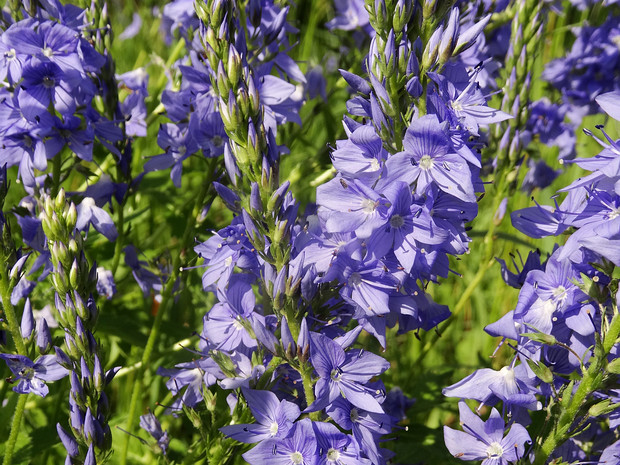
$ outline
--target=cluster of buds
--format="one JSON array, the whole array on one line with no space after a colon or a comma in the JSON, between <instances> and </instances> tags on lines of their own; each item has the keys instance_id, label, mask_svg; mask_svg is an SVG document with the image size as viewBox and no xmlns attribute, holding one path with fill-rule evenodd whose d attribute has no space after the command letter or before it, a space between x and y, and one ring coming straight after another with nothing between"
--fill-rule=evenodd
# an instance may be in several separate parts
<instances>
[{"instance_id":1,"label":"cluster of buds","mask_svg":"<svg viewBox=\"0 0 620 465\"><path fill-rule=\"evenodd\" d=\"M90 266L83 250L83 238L75 228L78 218L76 206L65 199L65 194L62 189L55 198L43 194L40 206L43 229L46 235L53 265L52 281L55 289L55 304L58 320L65 332L65 351L57 349L58 362L70 372L71 389L69 401L70 407L70 425L73 436L58 425L59 435L68 453L67 463L104 463L109 454L111 443L111 432L106 419L109 413L109 404L104 390L116 371L104 372L100 358L98 344L92 333L98 316L97 307L93 297L95 291L97 278L96 265Z\"/></svg>"},{"instance_id":2,"label":"cluster of buds","mask_svg":"<svg viewBox=\"0 0 620 465\"><path fill-rule=\"evenodd\" d=\"M235 40L236 25L232 23L238 17L235 12L235 2L224 0L210 0L204 3L198 3L196 10L204 25L203 38L206 56L210 66L212 86L219 96L219 111L226 131L230 138L229 146L230 151L241 171L250 181L257 182L263 187L268 188L278 183L273 171L276 165L268 162L268 136L263 121L263 109L260 103L255 77L247 63L247 53L245 42Z\"/></svg>"},{"instance_id":3,"label":"cluster of buds","mask_svg":"<svg viewBox=\"0 0 620 465\"><path fill-rule=\"evenodd\" d=\"M521 2L515 2L515 17L512 23L510 42L506 58L504 96L502 103L502 110L510 113L515 117L505 124L509 125L508 131L504 125L497 125L496 130L496 139L500 141L502 133L507 138L513 139L519 135L515 131L519 128L524 127L528 119L529 97L532 70L536 49L539 45L544 26L544 20L542 12L543 2L528 0ZM505 142L500 147L498 168L507 163L512 167L516 165L520 158L520 151L510 150Z\"/></svg>"},{"instance_id":4,"label":"cluster of buds","mask_svg":"<svg viewBox=\"0 0 620 465\"><path fill-rule=\"evenodd\" d=\"M377 129L383 140L388 142L385 148L391 151L397 151L402 149L402 140L406 124L405 115L412 102L411 94L407 92L407 84L412 78L417 79L419 67L416 58L411 49L411 42L407 39L408 33L408 25L414 12L415 6L411 0L366 0L365 7L369 14L369 21L376 33L371 45L368 61L368 69L373 89L376 95L376 103L375 108L380 109L385 116L378 118L382 122Z\"/></svg>"}]
</instances>

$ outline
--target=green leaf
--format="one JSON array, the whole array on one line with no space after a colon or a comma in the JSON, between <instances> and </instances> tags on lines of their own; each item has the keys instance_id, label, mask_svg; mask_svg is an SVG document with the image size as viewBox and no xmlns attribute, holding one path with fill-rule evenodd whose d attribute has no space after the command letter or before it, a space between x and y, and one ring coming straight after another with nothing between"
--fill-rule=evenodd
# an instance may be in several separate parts
<instances>
[{"instance_id":1,"label":"green leaf","mask_svg":"<svg viewBox=\"0 0 620 465\"><path fill-rule=\"evenodd\" d=\"M532 360L528 359L527 362L529 366L537 377L547 384L551 384L554 378L553 374L549 368L545 365L541 363L538 363Z\"/></svg>"}]
</instances>

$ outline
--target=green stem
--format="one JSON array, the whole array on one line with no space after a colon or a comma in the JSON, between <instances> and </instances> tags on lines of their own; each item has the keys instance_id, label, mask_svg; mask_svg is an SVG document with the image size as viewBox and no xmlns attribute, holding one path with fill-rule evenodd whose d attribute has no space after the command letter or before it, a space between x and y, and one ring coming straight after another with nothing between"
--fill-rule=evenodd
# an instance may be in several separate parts
<instances>
[{"instance_id":1,"label":"green stem","mask_svg":"<svg viewBox=\"0 0 620 465\"><path fill-rule=\"evenodd\" d=\"M20 395L17 403L9 437L6 445L3 465L10 465L12 462L13 454L19 433L27 399L29 394Z\"/></svg>"},{"instance_id":2,"label":"green stem","mask_svg":"<svg viewBox=\"0 0 620 465\"><path fill-rule=\"evenodd\" d=\"M62 162L62 152L54 156L53 169L53 174L52 172L53 179L53 183L51 193L51 197L55 198L57 196L60 186L60 182Z\"/></svg>"},{"instance_id":3,"label":"green stem","mask_svg":"<svg viewBox=\"0 0 620 465\"><path fill-rule=\"evenodd\" d=\"M608 356L617 341L620 334L620 317L616 311L609 327L604 334L604 338L597 338L596 346L602 346L599 350L593 349L594 359L585 372L573 396L568 389L564 392L565 396L572 396L566 408L562 408L555 422L550 421L546 422L552 426L548 434L540 437L545 437L540 447L535 453L535 460L532 465L544 465L554 450L574 434L574 424L576 419L589 415L586 410L587 400L592 398L593 394L604 386L608 377L605 369ZM553 411L548 414L552 415Z\"/></svg>"},{"instance_id":4,"label":"green stem","mask_svg":"<svg viewBox=\"0 0 620 465\"><path fill-rule=\"evenodd\" d=\"M123 248L124 242L124 208L126 201L125 202L126 197L124 197L122 203L118 205L118 217L117 221L118 229L118 237L116 238L114 255L113 260L112 268L111 269L112 275L115 275L119 265L121 254Z\"/></svg>"},{"instance_id":5,"label":"green stem","mask_svg":"<svg viewBox=\"0 0 620 465\"><path fill-rule=\"evenodd\" d=\"M141 361L141 366L137 369L136 380L133 386L126 429L127 432L132 433L135 426L138 407L143 394L143 386L144 372L149 368L154 349L159 336L164 316L173 301L175 284L180 272L180 266L184 255L183 251L190 246L194 236L196 225L196 218L201 209L209 187L213 180L217 159L213 159L208 162L207 176L197 196L192 213L188 216L184 233L180 244L182 249L174 256L172 264L172 271L162 294L162 301L152 326ZM120 463L123 465L127 464L127 456L130 436L127 434L122 450Z\"/></svg>"},{"instance_id":6,"label":"green stem","mask_svg":"<svg viewBox=\"0 0 620 465\"><path fill-rule=\"evenodd\" d=\"M303 384L304 392L306 400L307 406L310 406L315 401L314 390L313 392L314 384L312 378L312 368L303 366L302 368L298 370L301 376ZM314 421L318 421L320 418L320 411L312 412L308 416Z\"/></svg>"},{"instance_id":7,"label":"green stem","mask_svg":"<svg viewBox=\"0 0 620 465\"><path fill-rule=\"evenodd\" d=\"M22 337L20 327L15 313L15 309L11 302L11 291L10 280L6 266L5 264L0 267L0 291L2 299L4 313L9 326L10 332L18 352L21 355L27 355L26 347Z\"/></svg>"}]
</instances>

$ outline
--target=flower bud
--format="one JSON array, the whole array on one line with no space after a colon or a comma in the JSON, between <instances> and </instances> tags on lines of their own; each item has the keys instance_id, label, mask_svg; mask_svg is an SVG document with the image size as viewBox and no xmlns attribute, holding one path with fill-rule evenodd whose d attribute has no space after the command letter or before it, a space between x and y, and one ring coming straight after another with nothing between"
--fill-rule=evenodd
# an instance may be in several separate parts
<instances>
[{"instance_id":1,"label":"flower bud","mask_svg":"<svg viewBox=\"0 0 620 465\"><path fill-rule=\"evenodd\" d=\"M48 325L46 319L41 319L37 333L37 340L36 342L39 353L43 355L48 353L52 347L52 339L50 330Z\"/></svg>"},{"instance_id":2,"label":"flower bud","mask_svg":"<svg viewBox=\"0 0 620 465\"><path fill-rule=\"evenodd\" d=\"M290 186L290 181L287 181L281 185L272 195L268 202L267 207L267 211L274 212L280 209L284 198Z\"/></svg>"},{"instance_id":3,"label":"flower bud","mask_svg":"<svg viewBox=\"0 0 620 465\"><path fill-rule=\"evenodd\" d=\"M58 193L54 201L54 209L58 211L63 211L66 204L65 193L64 189L62 188L61 188Z\"/></svg>"},{"instance_id":4,"label":"flower bud","mask_svg":"<svg viewBox=\"0 0 620 465\"><path fill-rule=\"evenodd\" d=\"M96 460L96 456L93 443L92 442L89 446L84 462L84 465L97 465Z\"/></svg>"},{"instance_id":5,"label":"flower bud","mask_svg":"<svg viewBox=\"0 0 620 465\"><path fill-rule=\"evenodd\" d=\"M27 298L25 304L22 316L20 328L22 338L26 339L30 338L35 328L34 320L31 303L29 298Z\"/></svg>"},{"instance_id":6,"label":"flower bud","mask_svg":"<svg viewBox=\"0 0 620 465\"><path fill-rule=\"evenodd\" d=\"M63 350L58 347L54 347L56 358L59 364L66 369L70 371L73 370L73 365L71 360L68 356Z\"/></svg>"},{"instance_id":7,"label":"flower bud","mask_svg":"<svg viewBox=\"0 0 620 465\"><path fill-rule=\"evenodd\" d=\"M94 359L94 364L92 377L93 381L93 385L95 389L99 392L103 391L105 387L105 375L99 358L97 354L95 354Z\"/></svg>"},{"instance_id":8,"label":"flower bud","mask_svg":"<svg viewBox=\"0 0 620 465\"><path fill-rule=\"evenodd\" d=\"M225 7L224 0L213 0L211 7L209 18L209 22L211 26L215 29L219 28L223 21L227 12Z\"/></svg>"},{"instance_id":9,"label":"flower bud","mask_svg":"<svg viewBox=\"0 0 620 465\"><path fill-rule=\"evenodd\" d=\"M398 33L402 32L408 23L411 18L413 11L414 6L412 0L398 0L395 7L393 21L393 27L395 32Z\"/></svg>"},{"instance_id":10,"label":"flower bud","mask_svg":"<svg viewBox=\"0 0 620 465\"><path fill-rule=\"evenodd\" d=\"M78 280L79 276L77 260L74 259L69 272L69 282L70 286L74 289L78 288Z\"/></svg>"},{"instance_id":11,"label":"flower bud","mask_svg":"<svg viewBox=\"0 0 620 465\"><path fill-rule=\"evenodd\" d=\"M288 322L285 316L283 316L281 322L281 331L280 338L281 336L282 345L286 358L290 360L294 358L297 351L297 346L294 340L288 324Z\"/></svg>"},{"instance_id":12,"label":"flower bud","mask_svg":"<svg viewBox=\"0 0 620 465\"><path fill-rule=\"evenodd\" d=\"M77 457L79 454L79 448L77 443L74 438L70 434L66 432L62 426L58 422L57 429L58 435L67 453L71 457Z\"/></svg>"},{"instance_id":13,"label":"flower bud","mask_svg":"<svg viewBox=\"0 0 620 465\"><path fill-rule=\"evenodd\" d=\"M429 70L433 68L437 60L441 39L443 35L443 26L438 26L431 36L426 46L422 55L422 68L425 70Z\"/></svg>"},{"instance_id":14,"label":"flower bud","mask_svg":"<svg viewBox=\"0 0 620 465\"><path fill-rule=\"evenodd\" d=\"M439 64L445 64L452 56L453 51L456 45L459 32L459 8L453 8L442 36L441 41L439 46L438 57Z\"/></svg>"},{"instance_id":15,"label":"flower bud","mask_svg":"<svg viewBox=\"0 0 620 465\"><path fill-rule=\"evenodd\" d=\"M71 397L74 399L76 404L82 408L86 407L85 406L86 399L83 387L78 375L75 371L70 371L69 376L70 380L71 392Z\"/></svg>"},{"instance_id":16,"label":"flower bud","mask_svg":"<svg viewBox=\"0 0 620 465\"><path fill-rule=\"evenodd\" d=\"M260 104L260 100L257 88L256 87L253 75L249 75L247 80L246 78L248 96L249 104L249 115L254 116L259 114Z\"/></svg>"},{"instance_id":17,"label":"flower bud","mask_svg":"<svg viewBox=\"0 0 620 465\"><path fill-rule=\"evenodd\" d=\"M227 65L226 66L226 70L231 84L236 87L242 75L242 62L241 57L233 45L229 45Z\"/></svg>"},{"instance_id":18,"label":"flower bud","mask_svg":"<svg viewBox=\"0 0 620 465\"><path fill-rule=\"evenodd\" d=\"M216 77L216 84L218 91L219 96L227 96L231 90L230 82L228 77L224 69L224 64L220 61L217 68Z\"/></svg>"},{"instance_id":19,"label":"flower bud","mask_svg":"<svg viewBox=\"0 0 620 465\"><path fill-rule=\"evenodd\" d=\"M74 435L79 436L83 435L84 422L84 418L83 414L81 410L74 399L72 394L69 398L70 415L69 416L70 424Z\"/></svg>"},{"instance_id":20,"label":"flower bud","mask_svg":"<svg viewBox=\"0 0 620 465\"><path fill-rule=\"evenodd\" d=\"M250 201L250 205L251 211L256 212L262 212L263 208L262 207L262 202L260 194L259 186L256 182L252 182L251 187Z\"/></svg>"},{"instance_id":21,"label":"flower bud","mask_svg":"<svg viewBox=\"0 0 620 465\"><path fill-rule=\"evenodd\" d=\"M72 232L75 228L77 221L78 214L77 213L77 209L74 203L72 202L71 202L65 215L65 221L69 232Z\"/></svg>"}]
</instances>

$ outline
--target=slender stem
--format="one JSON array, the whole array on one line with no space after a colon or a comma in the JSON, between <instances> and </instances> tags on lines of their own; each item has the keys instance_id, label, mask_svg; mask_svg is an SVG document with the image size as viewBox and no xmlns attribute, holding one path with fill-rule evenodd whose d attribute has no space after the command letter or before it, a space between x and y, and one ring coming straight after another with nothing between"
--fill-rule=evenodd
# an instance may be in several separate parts
<instances>
[{"instance_id":1,"label":"slender stem","mask_svg":"<svg viewBox=\"0 0 620 465\"><path fill-rule=\"evenodd\" d=\"M183 252L190 244L194 236L196 224L196 218L201 209L208 190L212 183L218 160L213 159L208 162L207 176L197 196L192 213L188 216L184 234L181 241L181 249L173 258L171 273L162 294L162 302L154 321L143 354L141 365L137 370L136 379L133 386L126 429L131 434L135 425L137 409L143 394L143 383L144 373L150 366L150 361L159 336L164 315L173 300L175 285L180 272L180 268ZM130 435L126 435L121 455L121 465L126 465Z\"/></svg>"},{"instance_id":2,"label":"slender stem","mask_svg":"<svg viewBox=\"0 0 620 465\"><path fill-rule=\"evenodd\" d=\"M119 265L121 253L123 248L124 242L124 207L126 203L126 195L118 206L118 217L117 221L118 229L118 237L116 238L114 255L113 260L111 271L113 275L115 275Z\"/></svg>"},{"instance_id":3,"label":"slender stem","mask_svg":"<svg viewBox=\"0 0 620 465\"><path fill-rule=\"evenodd\" d=\"M19 433L27 399L29 394L20 395L17 403L9 437L6 444L3 465L10 465L12 462L13 454Z\"/></svg>"},{"instance_id":4,"label":"slender stem","mask_svg":"<svg viewBox=\"0 0 620 465\"><path fill-rule=\"evenodd\" d=\"M9 326L10 332L18 352L21 355L27 355L26 347L22 337L18 321L15 313L15 309L11 302L11 290L9 275L5 265L0 266L0 291L2 299L3 309Z\"/></svg>"},{"instance_id":5,"label":"slender stem","mask_svg":"<svg viewBox=\"0 0 620 465\"><path fill-rule=\"evenodd\" d=\"M313 392L314 384L312 378L312 368L304 366L298 370L301 376L307 405L308 407L315 401L314 390ZM320 412L311 412L309 415L312 420L317 421L320 419Z\"/></svg>"},{"instance_id":6,"label":"slender stem","mask_svg":"<svg viewBox=\"0 0 620 465\"><path fill-rule=\"evenodd\" d=\"M53 166L53 174L52 172L53 180L51 194L52 197L56 197L58 193L60 187L60 183L62 162L62 151L54 157Z\"/></svg>"},{"instance_id":7,"label":"slender stem","mask_svg":"<svg viewBox=\"0 0 620 465\"><path fill-rule=\"evenodd\" d=\"M554 451L559 446L574 434L575 427L573 426L577 418L587 418L589 412L585 411L587 404L587 400L592 398L593 393L601 389L608 378L605 368L608 356L620 335L620 317L616 311L608 330L603 330L604 338L598 338L596 343L600 350L595 347L593 351L594 356L592 361L585 372L575 391L574 395L567 389L564 395L571 396L570 401L560 410L556 420L546 422L553 426L548 434L544 435L545 439L535 453L535 460L532 465L542 465L546 463L548 458ZM548 413L551 417L553 411Z\"/></svg>"}]
</instances>

